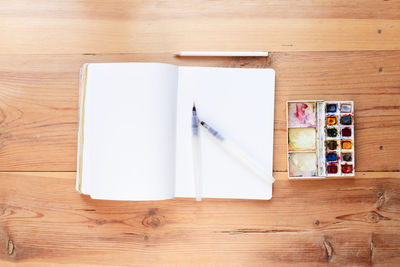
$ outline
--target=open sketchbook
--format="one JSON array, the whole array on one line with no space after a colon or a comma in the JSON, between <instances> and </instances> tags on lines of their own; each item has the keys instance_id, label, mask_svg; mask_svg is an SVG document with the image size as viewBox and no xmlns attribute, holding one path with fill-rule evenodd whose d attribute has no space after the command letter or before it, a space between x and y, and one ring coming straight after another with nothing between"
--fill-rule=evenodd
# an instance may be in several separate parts
<instances>
[{"instance_id":1,"label":"open sketchbook","mask_svg":"<svg viewBox=\"0 0 400 267\"><path fill-rule=\"evenodd\" d=\"M97 199L122 200L159 200L177 197L195 197L192 151L191 110L195 99L199 118L204 120L236 144L251 157L265 167L265 172L272 176L275 72L271 69L248 69L230 68L184 67L159 63L96 63L83 65L81 72L80 95L80 118L78 152L77 191ZM201 132L202 189L204 198L271 199L272 187L230 156L206 135Z\"/></svg>"}]
</instances>

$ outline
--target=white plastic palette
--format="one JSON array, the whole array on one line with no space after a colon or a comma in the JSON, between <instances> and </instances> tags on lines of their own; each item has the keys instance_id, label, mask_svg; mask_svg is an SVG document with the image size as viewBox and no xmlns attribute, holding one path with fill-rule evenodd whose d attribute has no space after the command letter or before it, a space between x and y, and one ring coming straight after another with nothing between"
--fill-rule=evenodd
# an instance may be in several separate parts
<instances>
[{"instance_id":1,"label":"white plastic palette","mask_svg":"<svg viewBox=\"0 0 400 267\"><path fill-rule=\"evenodd\" d=\"M302 101L287 101L287 128L288 174L289 178L324 178L327 176L354 176L355 170L354 137L354 103L349 101L300 100Z\"/></svg>"}]
</instances>

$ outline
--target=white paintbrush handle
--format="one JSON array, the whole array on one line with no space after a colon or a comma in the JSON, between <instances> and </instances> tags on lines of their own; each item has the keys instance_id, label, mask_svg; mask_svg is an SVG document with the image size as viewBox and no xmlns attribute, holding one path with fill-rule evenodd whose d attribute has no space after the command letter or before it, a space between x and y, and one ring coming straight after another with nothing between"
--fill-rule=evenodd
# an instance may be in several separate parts
<instances>
[{"instance_id":1,"label":"white paintbrush handle","mask_svg":"<svg viewBox=\"0 0 400 267\"><path fill-rule=\"evenodd\" d=\"M192 136L192 141L193 161L193 168L195 180L195 189L196 199L197 201L201 201L202 197L202 182L201 161L201 150L200 141L198 136L194 136L193 138Z\"/></svg>"},{"instance_id":2,"label":"white paintbrush handle","mask_svg":"<svg viewBox=\"0 0 400 267\"><path fill-rule=\"evenodd\" d=\"M208 125L202 122L202 129L218 144L229 154L234 157L238 160L245 166L256 174L266 182L271 184L276 180L272 176L268 176L264 168L263 168L255 161L231 142L222 137L219 133Z\"/></svg>"},{"instance_id":3,"label":"white paintbrush handle","mask_svg":"<svg viewBox=\"0 0 400 267\"><path fill-rule=\"evenodd\" d=\"M229 140L225 140L221 142L220 141L221 146L229 153L237 159L242 162L242 164L248 168L252 171L257 175L268 183L271 184L274 182L274 178L267 175L265 169L261 167L258 163L251 158L245 153L236 146L230 141Z\"/></svg>"},{"instance_id":4,"label":"white paintbrush handle","mask_svg":"<svg viewBox=\"0 0 400 267\"><path fill-rule=\"evenodd\" d=\"M214 57L212 56L221 57L266 57L268 56L268 52L232 52L212 51L180 51L182 52L173 53L177 56L197 56Z\"/></svg>"}]
</instances>

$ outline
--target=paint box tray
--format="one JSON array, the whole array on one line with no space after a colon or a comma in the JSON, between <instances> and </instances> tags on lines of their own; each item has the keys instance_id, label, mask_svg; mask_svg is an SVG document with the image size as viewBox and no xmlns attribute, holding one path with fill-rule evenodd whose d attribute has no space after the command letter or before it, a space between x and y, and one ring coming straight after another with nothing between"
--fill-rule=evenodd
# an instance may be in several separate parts
<instances>
[{"instance_id":1,"label":"paint box tray","mask_svg":"<svg viewBox=\"0 0 400 267\"><path fill-rule=\"evenodd\" d=\"M334 101L312 100L287 101L287 145L288 175L290 179L319 178L323 178L331 176L354 176L355 172L354 131L354 105L353 101Z\"/></svg>"}]
</instances>

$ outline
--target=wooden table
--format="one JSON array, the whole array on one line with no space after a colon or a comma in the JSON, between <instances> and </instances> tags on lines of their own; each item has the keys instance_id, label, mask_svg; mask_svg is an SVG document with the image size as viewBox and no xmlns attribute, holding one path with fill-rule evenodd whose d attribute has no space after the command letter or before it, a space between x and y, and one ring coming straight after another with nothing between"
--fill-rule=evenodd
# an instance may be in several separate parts
<instances>
[{"instance_id":1,"label":"wooden table","mask_svg":"<svg viewBox=\"0 0 400 267\"><path fill-rule=\"evenodd\" d=\"M22 263L37 266L70 264L133 265L218 266L315 265L332 263L336 265L400 264L400 1L347 0L329 1L300 0L296 1L275 0L265 1L166 1L102 0L1 1L0 10L0 266ZM78 75L80 66L86 62L126 62L131 61L151 61L187 65L234 67L274 67L277 75L276 90L274 170L276 179L272 201L205 200L198 204L191 199L178 199L156 202L120 202L96 201L76 193L74 187L75 178L78 117ZM356 145L357 173L355 178L292 182L287 180L285 120L285 101L297 99L355 100L356 112ZM174 58L171 53L178 50L271 51L269 58Z\"/></svg>"}]
</instances>

